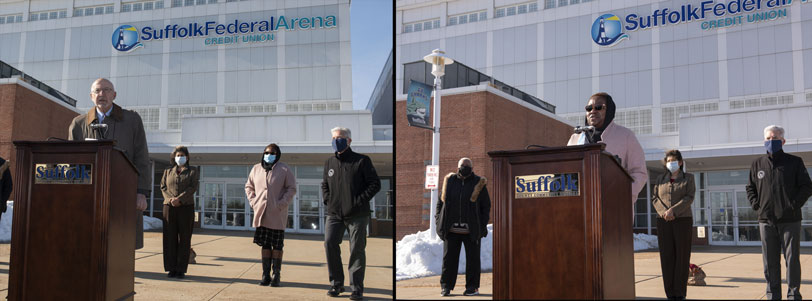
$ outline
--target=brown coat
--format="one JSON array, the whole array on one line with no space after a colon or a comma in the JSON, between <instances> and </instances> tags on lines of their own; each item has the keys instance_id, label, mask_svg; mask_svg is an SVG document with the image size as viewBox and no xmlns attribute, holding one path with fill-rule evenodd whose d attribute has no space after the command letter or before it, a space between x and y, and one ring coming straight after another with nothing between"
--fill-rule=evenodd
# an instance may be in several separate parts
<instances>
[{"instance_id":1,"label":"brown coat","mask_svg":"<svg viewBox=\"0 0 812 301\"><path fill-rule=\"evenodd\" d=\"M141 117L135 112L129 110L125 110L116 104L113 104L113 108L109 116L104 119L103 123L108 125L107 132L104 138L116 140L116 147L123 149L127 157L134 165L139 173L137 185L138 192L148 196L152 187L150 166L147 142L144 128ZM92 107L87 113L78 116L74 118L69 127L68 140L83 141L87 138L100 138L96 134L89 126L97 120L96 112L96 108Z\"/></svg>"},{"instance_id":2,"label":"brown coat","mask_svg":"<svg viewBox=\"0 0 812 301\"><path fill-rule=\"evenodd\" d=\"M673 183L670 182L670 172L666 172L652 182L652 205L661 217L668 209L673 207L673 213L676 218L683 217L692 217L691 205L694 199L696 188L693 174L680 171Z\"/></svg>"},{"instance_id":3,"label":"brown coat","mask_svg":"<svg viewBox=\"0 0 812 301\"><path fill-rule=\"evenodd\" d=\"M256 228L260 226L271 229L284 230L287 224L288 208L292 201L296 193L296 178L291 168L282 162L277 162L270 171L266 171L260 163L254 165L249 174L245 187L246 195L254 212L252 226Z\"/></svg>"},{"instance_id":4,"label":"brown coat","mask_svg":"<svg viewBox=\"0 0 812 301\"><path fill-rule=\"evenodd\" d=\"M170 198L178 198L182 205L183 206L189 206L194 205L194 193L199 189L199 173L195 167L186 167L179 175L177 172L178 166L177 165L165 170L162 177L160 187L164 198L163 205L170 205Z\"/></svg>"}]
</instances>

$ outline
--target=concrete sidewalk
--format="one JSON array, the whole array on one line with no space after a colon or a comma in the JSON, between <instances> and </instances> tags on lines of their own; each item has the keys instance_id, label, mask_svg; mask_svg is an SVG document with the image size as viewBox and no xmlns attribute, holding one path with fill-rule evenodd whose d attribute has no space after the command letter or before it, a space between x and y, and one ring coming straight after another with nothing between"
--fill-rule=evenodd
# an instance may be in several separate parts
<instances>
[{"instance_id":1,"label":"concrete sidewalk","mask_svg":"<svg viewBox=\"0 0 812 301\"><path fill-rule=\"evenodd\" d=\"M253 243L253 231L224 231L196 229L192 239L192 246L197 254L197 264L190 264L185 279L168 278L163 268L162 234L158 232L145 232L145 248L136 251L135 274L135 299L148 300L266 300L273 299L296 300L345 300L350 297L349 276L346 270L349 257L349 247L347 239L341 244L342 258L344 264L346 293L335 299L326 295L329 285L325 253L323 245L323 235L286 234L280 287L265 287L257 285L261 275L260 247ZM368 238L366 250L366 265L364 297L368 300L393 298L393 249L392 238ZM10 244L0 244L0 300L7 296Z\"/></svg>"},{"instance_id":2,"label":"concrete sidewalk","mask_svg":"<svg viewBox=\"0 0 812 301\"><path fill-rule=\"evenodd\" d=\"M706 281L708 285L702 287L688 286L687 299L764 299L766 287L762 262L761 247L693 246L692 251L691 262L700 265L707 274ZM480 284L480 296L472 297L461 296L465 286L465 274L459 275L455 289L450 297L440 297L439 276L397 281L397 299L460 299L465 300L492 299L492 272L482 273ZM637 299L666 299L663 287L658 250L648 250L634 253L635 267L635 290ZM802 274L801 295L807 298L812 297L812 249L801 247L801 264ZM782 257L782 281L786 272ZM784 281L781 291L786 294L787 287Z\"/></svg>"}]
</instances>

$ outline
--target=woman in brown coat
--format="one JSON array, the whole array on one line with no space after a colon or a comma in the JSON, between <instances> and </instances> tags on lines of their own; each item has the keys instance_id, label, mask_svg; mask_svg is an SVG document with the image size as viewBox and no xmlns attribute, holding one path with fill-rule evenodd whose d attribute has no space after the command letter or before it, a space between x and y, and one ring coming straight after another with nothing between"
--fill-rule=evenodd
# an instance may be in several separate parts
<instances>
[{"instance_id":1,"label":"woman in brown coat","mask_svg":"<svg viewBox=\"0 0 812 301\"><path fill-rule=\"evenodd\" d=\"M658 244L665 292L667 297L674 300L684 300L686 296L690 260L693 219L691 205L694 199L695 191L694 175L683 171L683 161L681 153L677 150L668 150L663 160L666 169L665 173L652 182L652 203L658 214L657 225Z\"/></svg>"},{"instance_id":2,"label":"woman in brown coat","mask_svg":"<svg viewBox=\"0 0 812 301\"><path fill-rule=\"evenodd\" d=\"M265 149L261 161L253 166L245 186L246 195L254 212L252 226L256 228L254 243L262 247L262 264L263 270L262 279L259 284L265 286L270 285L276 287L280 286L280 277L284 240L284 233L288 218L288 209L296 193L296 180L292 169L284 163L279 161L281 157L281 151L277 144L269 144ZM271 267L273 271L273 277L270 276Z\"/></svg>"},{"instance_id":3,"label":"woman in brown coat","mask_svg":"<svg viewBox=\"0 0 812 301\"><path fill-rule=\"evenodd\" d=\"M196 168L189 166L189 150L183 146L177 146L172 154L171 167L164 171L161 181L161 190L164 198L163 207L163 243L164 265L165 271L168 271L168 277L184 278L188 265L190 253L192 231L194 220L194 194L199 186L199 173Z\"/></svg>"}]
</instances>

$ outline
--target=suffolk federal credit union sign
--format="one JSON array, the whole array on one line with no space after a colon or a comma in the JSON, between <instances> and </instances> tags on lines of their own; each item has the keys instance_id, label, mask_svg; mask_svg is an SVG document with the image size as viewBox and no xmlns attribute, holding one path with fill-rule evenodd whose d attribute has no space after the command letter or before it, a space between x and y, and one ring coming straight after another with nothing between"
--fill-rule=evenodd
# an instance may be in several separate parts
<instances>
[{"instance_id":1,"label":"suffolk federal credit union sign","mask_svg":"<svg viewBox=\"0 0 812 301\"><path fill-rule=\"evenodd\" d=\"M593 41L600 46L613 46L625 39L630 38L628 33L638 30L649 29L661 26L692 22L701 22L700 26L701 30L709 30L727 28L744 24L777 20L788 16L788 7L795 2L803 4L812 3L812 0L730 0L726 1L704 1L697 4L686 4L672 8L667 7L655 9L652 13L639 15L635 13L629 14L622 18L617 15L610 13L600 15L592 24L590 32Z\"/></svg>"},{"instance_id":2,"label":"suffolk federal credit union sign","mask_svg":"<svg viewBox=\"0 0 812 301\"><path fill-rule=\"evenodd\" d=\"M223 24L213 21L201 23L196 22L185 24L169 24L162 28L154 28L150 26L145 26L140 29L130 25L121 25L114 30L111 41L114 49L123 52L130 52L145 45L141 42L158 41L166 39L189 38L200 38L205 37L204 44L210 46L269 42L275 40L275 32L282 30L288 31L314 29L328 29L337 27L337 19L334 15L297 18L287 18L283 16L271 16L268 20L248 21L234 20Z\"/></svg>"}]
</instances>

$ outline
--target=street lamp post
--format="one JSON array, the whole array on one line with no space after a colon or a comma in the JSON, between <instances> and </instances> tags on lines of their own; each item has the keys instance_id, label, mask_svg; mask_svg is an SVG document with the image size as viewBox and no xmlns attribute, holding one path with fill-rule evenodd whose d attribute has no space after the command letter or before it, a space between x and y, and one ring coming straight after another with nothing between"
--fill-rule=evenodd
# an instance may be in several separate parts
<instances>
[{"instance_id":1,"label":"street lamp post","mask_svg":"<svg viewBox=\"0 0 812 301\"><path fill-rule=\"evenodd\" d=\"M432 138L432 165L439 166L440 132L441 86L441 78L444 74L445 65L453 64L453 60L445 56L445 52L438 49L434 49L431 54L425 56L423 60L433 65L431 73L435 76L434 83L433 133ZM436 207L438 200L438 189L434 187L431 191L430 222L430 231L432 240L436 238L435 219L436 211ZM438 182L438 186L443 184Z\"/></svg>"}]
</instances>

